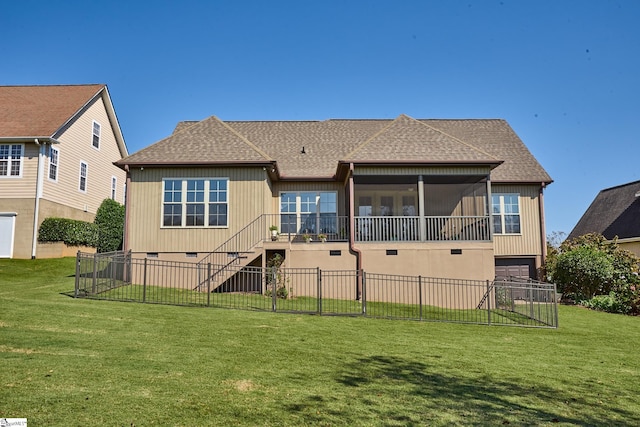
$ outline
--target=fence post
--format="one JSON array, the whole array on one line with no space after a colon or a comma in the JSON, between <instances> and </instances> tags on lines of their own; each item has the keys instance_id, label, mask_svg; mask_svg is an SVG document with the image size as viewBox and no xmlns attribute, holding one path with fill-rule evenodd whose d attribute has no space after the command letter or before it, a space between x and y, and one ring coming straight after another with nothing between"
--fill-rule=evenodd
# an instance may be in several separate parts
<instances>
[{"instance_id":1,"label":"fence post","mask_svg":"<svg viewBox=\"0 0 640 427\"><path fill-rule=\"evenodd\" d=\"M317 266L317 284L318 304L318 314L322 315L322 273L321 269Z\"/></svg>"},{"instance_id":2,"label":"fence post","mask_svg":"<svg viewBox=\"0 0 640 427\"><path fill-rule=\"evenodd\" d=\"M486 300L487 306L488 324L490 327L491 323L491 297L490 292L491 288L490 287L490 282L488 279L486 282L486 288L487 296Z\"/></svg>"},{"instance_id":3,"label":"fence post","mask_svg":"<svg viewBox=\"0 0 640 427\"><path fill-rule=\"evenodd\" d=\"M143 298L142 303L146 302L146 294L147 274L147 266L148 258L145 257L144 259L143 276Z\"/></svg>"},{"instance_id":4,"label":"fence post","mask_svg":"<svg viewBox=\"0 0 640 427\"><path fill-rule=\"evenodd\" d=\"M423 311L422 292L422 278L420 274L418 277L419 298L419 320L422 320L423 318Z\"/></svg>"},{"instance_id":5,"label":"fence post","mask_svg":"<svg viewBox=\"0 0 640 427\"><path fill-rule=\"evenodd\" d=\"M367 302L366 283L366 276L365 271L361 269L359 272L360 276L361 274L362 284L362 296L361 294L362 302L362 313L365 317L367 312L366 307Z\"/></svg>"},{"instance_id":6,"label":"fence post","mask_svg":"<svg viewBox=\"0 0 640 427\"><path fill-rule=\"evenodd\" d=\"M93 261L93 265L92 284L92 294L96 294L97 282L97 276L96 278L97 272L97 254L94 254Z\"/></svg>"},{"instance_id":7,"label":"fence post","mask_svg":"<svg viewBox=\"0 0 640 427\"><path fill-rule=\"evenodd\" d=\"M558 305L557 288L555 282L553 285L553 302L554 318L555 324L553 325L557 328L559 327L558 320Z\"/></svg>"},{"instance_id":8,"label":"fence post","mask_svg":"<svg viewBox=\"0 0 640 427\"><path fill-rule=\"evenodd\" d=\"M75 279L75 286L74 297L78 299L79 291L80 270L80 251L78 251L76 257Z\"/></svg>"},{"instance_id":9,"label":"fence post","mask_svg":"<svg viewBox=\"0 0 640 427\"><path fill-rule=\"evenodd\" d=\"M275 266L271 268L272 280L272 311L276 313L277 307L277 293L276 295L277 290L278 270Z\"/></svg>"},{"instance_id":10,"label":"fence post","mask_svg":"<svg viewBox=\"0 0 640 427\"><path fill-rule=\"evenodd\" d=\"M210 307L211 284L211 264L209 261L207 264L207 306ZM199 276L200 269L199 267L198 270L198 274Z\"/></svg>"}]
</instances>

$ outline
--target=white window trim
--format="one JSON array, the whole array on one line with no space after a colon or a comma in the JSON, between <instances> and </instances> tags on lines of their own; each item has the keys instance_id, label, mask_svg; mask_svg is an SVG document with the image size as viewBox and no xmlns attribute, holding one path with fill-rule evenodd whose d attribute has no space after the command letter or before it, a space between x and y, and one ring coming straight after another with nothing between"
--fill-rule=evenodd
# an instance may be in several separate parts
<instances>
[{"instance_id":1,"label":"white window trim","mask_svg":"<svg viewBox=\"0 0 640 427\"><path fill-rule=\"evenodd\" d=\"M87 193L88 187L88 164L87 162L80 160L79 172L78 191L83 193ZM82 165L85 165L85 177L84 175L85 181L85 186L84 191L81 187L82 177Z\"/></svg>"},{"instance_id":2,"label":"white window trim","mask_svg":"<svg viewBox=\"0 0 640 427\"><path fill-rule=\"evenodd\" d=\"M230 203L231 181L229 177L167 177L162 179L160 218L160 228L165 229L228 229L230 226ZM227 190L226 188L227 199L226 203L227 207L227 226L212 226L208 225L209 217L209 203L210 180L227 180ZM200 225L190 226L186 226L187 187L187 180L204 180L205 184L204 191L204 211L205 225L199 226ZM181 226L164 226L164 197L165 181L174 181L181 181L181 203L182 208L181 217Z\"/></svg>"},{"instance_id":3,"label":"white window trim","mask_svg":"<svg viewBox=\"0 0 640 427\"><path fill-rule=\"evenodd\" d=\"M9 156L7 160L8 161L7 170L7 175L0 175L0 179L18 179L22 178L24 169L25 145L21 143L3 143L2 145L7 145L9 148ZM20 162L19 169L19 175L11 175L11 165L12 161L11 152L12 146L16 146L16 145L21 147L21 150L19 164Z\"/></svg>"},{"instance_id":4,"label":"white window trim","mask_svg":"<svg viewBox=\"0 0 640 427\"><path fill-rule=\"evenodd\" d=\"M60 173L60 150L50 145L49 148L48 164L47 177L50 182L54 182L57 183L58 181L58 177ZM52 154L53 150L55 150L57 154L56 159L57 157L57 162L55 163L56 169L56 173L55 178L51 179Z\"/></svg>"},{"instance_id":5,"label":"white window trim","mask_svg":"<svg viewBox=\"0 0 640 427\"><path fill-rule=\"evenodd\" d=\"M112 176L111 179L111 193L110 193L112 201L113 200L117 200L117 178L116 176Z\"/></svg>"},{"instance_id":6,"label":"white window trim","mask_svg":"<svg viewBox=\"0 0 640 427\"><path fill-rule=\"evenodd\" d=\"M522 221L522 206L519 193L493 193L491 197L498 196L500 199L500 214L493 214L493 200L491 200L491 225L493 228L493 216L501 216L501 227L502 229L500 233L493 231L494 236L518 236L522 235L522 230L523 226ZM518 213L520 228L520 232L516 233L505 233L506 224L505 217L507 215L516 215L512 213L506 215L504 207L504 202L505 196L517 196L518 204Z\"/></svg>"},{"instance_id":7,"label":"white window trim","mask_svg":"<svg viewBox=\"0 0 640 427\"><path fill-rule=\"evenodd\" d=\"M92 121L91 134L91 145L94 149L99 150L100 150L101 140L101 124L95 120ZM95 131L94 133L95 125L99 126L98 127L98 131L97 135L98 139L98 146L95 146L93 142L94 136L96 136Z\"/></svg>"},{"instance_id":8,"label":"white window trim","mask_svg":"<svg viewBox=\"0 0 640 427\"><path fill-rule=\"evenodd\" d=\"M278 222L279 224L283 215L296 215L296 232L290 234L298 234L297 230L299 230L301 226L300 221L301 215L308 214L314 214L312 211L311 213L305 212L301 212L301 207L302 203L301 198L301 193L315 193L316 197L316 210L315 214L318 219L320 218L320 193L333 193L336 197L336 210L335 215L338 216L338 192L333 190L301 190L299 191L280 191L278 199ZM281 202L282 198L282 194L289 194L287 193L295 194L296 198L296 212L281 212L282 206ZM283 227L280 223L280 229Z\"/></svg>"}]
</instances>

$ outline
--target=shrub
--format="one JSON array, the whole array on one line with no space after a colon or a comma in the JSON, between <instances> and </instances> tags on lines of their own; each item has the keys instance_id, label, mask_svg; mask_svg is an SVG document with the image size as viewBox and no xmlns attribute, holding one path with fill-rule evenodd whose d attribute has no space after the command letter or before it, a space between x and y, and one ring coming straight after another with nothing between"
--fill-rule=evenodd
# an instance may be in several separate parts
<instances>
[{"instance_id":1,"label":"shrub","mask_svg":"<svg viewBox=\"0 0 640 427\"><path fill-rule=\"evenodd\" d=\"M289 280L281 267L285 259L280 254L276 253L267 262L268 274L265 292L265 296L269 297L273 295L273 289L275 285L275 293L277 298L286 299L289 297L289 293L287 289L287 284Z\"/></svg>"},{"instance_id":2,"label":"shrub","mask_svg":"<svg viewBox=\"0 0 640 427\"><path fill-rule=\"evenodd\" d=\"M124 206L117 202L111 199L105 199L101 204L97 211L94 223L98 228L98 233L97 252L109 252L118 250L122 248L123 234L125 215Z\"/></svg>"},{"instance_id":3,"label":"shrub","mask_svg":"<svg viewBox=\"0 0 640 427\"><path fill-rule=\"evenodd\" d=\"M88 222L63 218L59 218L51 217L44 220L39 229L38 237L38 241L43 242L57 242L61 241L70 246L89 246L96 247L98 240L98 227L94 224Z\"/></svg>"},{"instance_id":4,"label":"shrub","mask_svg":"<svg viewBox=\"0 0 640 427\"><path fill-rule=\"evenodd\" d=\"M582 246L562 253L557 256L555 270L553 277L561 292L566 293L574 293L579 296L590 298L596 294L608 293L611 287L611 283L614 276L614 267L611 259L609 255L592 247Z\"/></svg>"},{"instance_id":5,"label":"shrub","mask_svg":"<svg viewBox=\"0 0 640 427\"><path fill-rule=\"evenodd\" d=\"M612 291L607 295L601 295L595 296L589 300L581 301L580 304L591 309L613 313L627 314L631 311L631 307L627 305L617 297L616 293Z\"/></svg>"}]
</instances>

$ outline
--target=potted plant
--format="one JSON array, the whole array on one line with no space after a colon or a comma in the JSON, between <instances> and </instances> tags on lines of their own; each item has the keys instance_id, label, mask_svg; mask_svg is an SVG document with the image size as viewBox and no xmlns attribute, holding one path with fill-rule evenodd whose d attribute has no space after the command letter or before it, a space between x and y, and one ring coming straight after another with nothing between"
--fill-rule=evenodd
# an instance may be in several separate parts
<instances>
[{"instance_id":1,"label":"potted plant","mask_svg":"<svg viewBox=\"0 0 640 427\"><path fill-rule=\"evenodd\" d=\"M327 235L323 233L319 233L321 234L318 234L318 238L319 238L322 243L323 241L323 243L327 241Z\"/></svg>"},{"instance_id":2,"label":"potted plant","mask_svg":"<svg viewBox=\"0 0 640 427\"><path fill-rule=\"evenodd\" d=\"M303 233L303 238L306 243L309 243L312 239L310 235L305 233L304 235Z\"/></svg>"},{"instance_id":3,"label":"potted plant","mask_svg":"<svg viewBox=\"0 0 640 427\"><path fill-rule=\"evenodd\" d=\"M275 241L278 239L278 227L275 225L271 225L269 228L269 229L271 233L271 238L274 242Z\"/></svg>"}]
</instances>

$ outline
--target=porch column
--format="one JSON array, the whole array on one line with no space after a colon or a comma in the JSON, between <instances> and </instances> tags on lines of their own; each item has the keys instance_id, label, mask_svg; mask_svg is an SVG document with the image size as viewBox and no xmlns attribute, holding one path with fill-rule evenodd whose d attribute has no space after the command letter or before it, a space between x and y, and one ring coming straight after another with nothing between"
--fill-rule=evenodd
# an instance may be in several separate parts
<instances>
[{"instance_id":1,"label":"porch column","mask_svg":"<svg viewBox=\"0 0 640 427\"><path fill-rule=\"evenodd\" d=\"M492 203L492 197L491 182L490 175L487 175L486 186L487 184L487 203L488 221L489 241L493 241L493 226Z\"/></svg>"},{"instance_id":2,"label":"porch column","mask_svg":"<svg viewBox=\"0 0 640 427\"><path fill-rule=\"evenodd\" d=\"M423 176L419 174L418 179L418 196L419 218L419 225L420 241L426 241L426 235L425 212L425 206L424 187Z\"/></svg>"}]
</instances>

